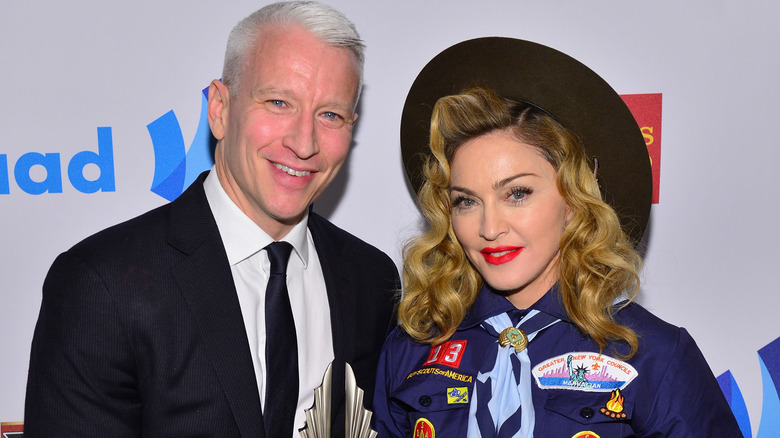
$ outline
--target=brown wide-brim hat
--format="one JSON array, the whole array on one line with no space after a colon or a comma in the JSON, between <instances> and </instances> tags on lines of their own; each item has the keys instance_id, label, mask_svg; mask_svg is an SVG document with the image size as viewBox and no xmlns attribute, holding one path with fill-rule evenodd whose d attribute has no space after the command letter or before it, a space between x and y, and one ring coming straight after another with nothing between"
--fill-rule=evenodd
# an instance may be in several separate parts
<instances>
[{"instance_id":1,"label":"brown wide-brim hat","mask_svg":"<svg viewBox=\"0 0 780 438\"><path fill-rule=\"evenodd\" d=\"M635 243L639 242L647 225L652 199L652 179L650 161L645 142L636 121L621 97L598 75L576 59L549 47L524 40L501 37L485 37L465 41L452 46L437 55L420 71L408 94L401 119L401 148L406 174L415 192L419 191L423 181L422 166L426 156L430 155L429 142L430 122L434 105L439 98L461 92L468 87L479 86L493 90L503 97L528 102L544 110L580 138L589 157L598 161L598 179L603 198L617 212L623 228Z\"/></svg>"}]
</instances>

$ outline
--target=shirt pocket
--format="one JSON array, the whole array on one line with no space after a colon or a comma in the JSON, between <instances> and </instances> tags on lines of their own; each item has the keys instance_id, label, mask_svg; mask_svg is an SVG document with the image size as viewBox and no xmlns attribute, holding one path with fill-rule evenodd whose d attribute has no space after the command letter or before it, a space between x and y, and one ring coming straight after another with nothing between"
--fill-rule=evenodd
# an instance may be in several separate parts
<instances>
[{"instance_id":1,"label":"shirt pocket","mask_svg":"<svg viewBox=\"0 0 780 438\"><path fill-rule=\"evenodd\" d=\"M443 375L433 373L411 377L390 394L393 403L399 404L407 413L409 428L413 431L418 427L424 430L428 426L441 436L465 436L468 423L469 403L473 386L473 376L465 375L444 371Z\"/></svg>"},{"instance_id":2,"label":"shirt pocket","mask_svg":"<svg viewBox=\"0 0 780 438\"><path fill-rule=\"evenodd\" d=\"M634 404L633 397L607 392L594 392L563 390L557 390L548 396L544 404L544 417L541 422L537 417L537 425L535 430L538 436L558 436L573 437L582 432L591 432L603 438L633 436L630 425Z\"/></svg>"}]
</instances>

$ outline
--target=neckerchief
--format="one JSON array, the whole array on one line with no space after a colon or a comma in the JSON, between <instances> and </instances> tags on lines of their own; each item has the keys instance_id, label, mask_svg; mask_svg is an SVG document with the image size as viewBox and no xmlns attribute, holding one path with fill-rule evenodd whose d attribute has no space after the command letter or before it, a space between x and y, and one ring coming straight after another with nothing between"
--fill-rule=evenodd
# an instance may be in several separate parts
<instances>
[{"instance_id":1,"label":"neckerchief","mask_svg":"<svg viewBox=\"0 0 780 438\"><path fill-rule=\"evenodd\" d=\"M495 362L490 370L478 373L469 409L468 438L508 437L515 438L533 437L535 418L531 392L531 367L527 347L518 352L513 345L502 346L497 340L496 345L497 352ZM487 331L497 337L501 337L501 333L513 327L520 328L529 343L543 330L560 321L553 316L534 309L529 311L515 327L507 312L486 319L481 325Z\"/></svg>"}]
</instances>

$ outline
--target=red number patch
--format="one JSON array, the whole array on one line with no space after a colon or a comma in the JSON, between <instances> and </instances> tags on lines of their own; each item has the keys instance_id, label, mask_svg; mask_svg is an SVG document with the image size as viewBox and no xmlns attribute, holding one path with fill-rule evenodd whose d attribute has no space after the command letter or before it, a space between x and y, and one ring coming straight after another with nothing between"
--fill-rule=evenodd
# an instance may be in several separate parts
<instances>
[{"instance_id":1,"label":"red number patch","mask_svg":"<svg viewBox=\"0 0 780 438\"><path fill-rule=\"evenodd\" d=\"M465 351L467 340L461 340L459 341L448 341L439 345L432 346L428 357L423 366L438 364L447 366L458 369L462 356Z\"/></svg>"}]
</instances>

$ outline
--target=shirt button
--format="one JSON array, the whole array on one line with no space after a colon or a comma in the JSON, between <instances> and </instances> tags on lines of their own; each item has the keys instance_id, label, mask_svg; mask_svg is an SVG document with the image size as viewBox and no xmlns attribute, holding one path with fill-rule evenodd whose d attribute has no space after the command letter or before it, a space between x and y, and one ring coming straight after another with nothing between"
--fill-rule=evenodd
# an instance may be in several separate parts
<instances>
[{"instance_id":1,"label":"shirt button","mask_svg":"<svg viewBox=\"0 0 780 438\"><path fill-rule=\"evenodd\" d=\"M430 397L426 395L422 395L418 400L420 405L426 407L430 406L430 405L432 401Z\"/></svg>"},{"instance_id":2,"label":"shirt button","mask_svg":"<svg viewBox=\"0 0 780 438\"><path fill-rule=\"evenodd\" d=\"M581 409L579 413L582 418L588 419L593 417L594 413L593 409L589 407L586 407Z\"/></svg>"}]
</instances>

